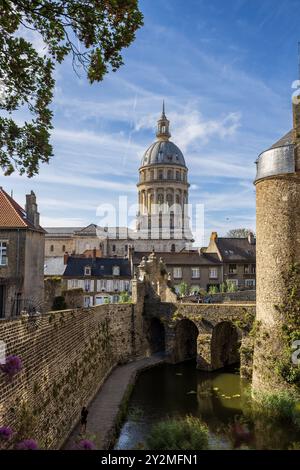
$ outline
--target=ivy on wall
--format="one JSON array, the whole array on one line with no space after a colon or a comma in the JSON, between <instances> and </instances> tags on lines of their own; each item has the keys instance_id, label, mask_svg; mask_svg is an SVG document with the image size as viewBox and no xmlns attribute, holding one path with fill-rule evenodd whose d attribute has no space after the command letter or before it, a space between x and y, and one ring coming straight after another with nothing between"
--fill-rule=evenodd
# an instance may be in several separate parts
<instances>
[{"instance_id":1,"label":"ivy on wall","mask_svg":"<svg viewBox=\"0 0 300 470\"><path fill-rule=\"evenodd\" d=\"M290 266L288 271L284 277L286 288L284 299L281 305L274 306L281 317L282 327L281 332L281 336L283 347L281 358L276 362L275 367L276 372L289 384L293 384L300 388L300 366L292 363L293 342L300 339L300 263L295 263Z\"/></svg>"}]
</instances>

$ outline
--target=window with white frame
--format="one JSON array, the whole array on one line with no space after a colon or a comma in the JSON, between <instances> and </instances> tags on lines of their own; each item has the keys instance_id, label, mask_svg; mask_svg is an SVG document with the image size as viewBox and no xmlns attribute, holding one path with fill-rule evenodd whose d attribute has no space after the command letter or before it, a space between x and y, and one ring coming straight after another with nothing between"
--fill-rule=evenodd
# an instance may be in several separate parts
<instances>
[{"instance_id":1,"label":"window with white frame","mask_svg":"<svg viewBox=\"0 0 300 470\"><path fill-rule=\"evenodd\" d=\"M91 290L91 281L90 279L86 279L85 281L84 279L84 288L86 292L90 292Z\"/></svg>"},{"instance_id":2,"label":"window with white frame","mask_svg":"<svg viewBox=\"0 0 300 470\"><path fill-rule=\"evenodd\" d=\"M253 279L246 279L245 282L245 286L248 287L252 288L255 287L255 280Z\"/></svg>"},{"instance_id":3,"label":"window with white frame","mask_svg":"<svg viewBox=\"0 0 300 470\"><path fill-rule=\"evenodd\" d=\"M182 268L180 267L174 267L173 270L173 275L174 279L181 279L182 277Z\"/></svg>"},{"instance_id":4,"label":"window with white frame","mask_svg":"<svg viewBox=\"0 0 300 470\"><path fill-rule=\"evenodd\" d=\"M85 266L84 269L84 275L86 276L90 276L91 274L91 266Z\"/></svg>"},{"instance_id":5,"label":"window with white frame","mask_svg":"<svg viewBox=\"0 0 300 470\"><path fill-rule=\"evenodd\" d=\"M217 279L218 277L218 268L212 267L210 268L209 269L209 278L212 279Z\"/></svg>"},{"instance_id":6,"label":"window with white frame","mask_svg":"<svg viewBox=\"0 0 300 470\"><path fill-rule=\"evenodd\" d=\"M91 303L91 299L90 296L84 296L84 306L85 308L89 307Z\"/></svg>"},{"instance_id":7,"label":"window with white frame","mask_svg":"<svg viewBox=\"0 0 300 470\"><path fill-rule=\"evenodd\" d=\"M192 274L192 278L195 279L199 279L200 277L200 268L198 267L192 267L191 270Z\"/></svg>"},{"instance_id":8,"label":"window with white frame","mask_svg":"<svg viewBox=\"0 0 300 470\"><path fill-rule=\"evenodd\" d=\"M7 242L5 241L0 241L0 266L6 266L7 264Z\"/></svg>"},{"instance_id":9,"label":"window with white frame","mask_svg":"<svg viewBox=\"0 0 300 470\"><path fill-rule=\"evenodd\" d=\"M105 291L107 287L107 284L106 280L103 279L97 282L98 286L98 291Z\"/></svg>"},{"instance_id":10,"label":"window with white frame","mask_svg":"<svg viewBox=\"0 0 300 470\"><path fill-rule=\"evenodd\" d=\"M118 266L113 266L112 271L113 276L119 276L120 274L120 267Z\"/></svg>"},{"instance_id":11,"label":"window with white frame","mask_svg":"<svg viewBox=\"0 0 300 470\"><path fill-rule=\"evenodd\" d=\"M244 265L244 274L250 274L250 266L251 265L248 264Z\"/></svg>"},{"instance_id":12,"label":"window with white frame","mask_svg":"<svg viewBox=\"0 0 300 470\"><path fill-rule=\"evenodd\" d=\"M124 285L124 289L126 292L130 290L130 281L126 281L125 279Z\"/></svg>"},{"instance_id":13,"label":"window with white frame","mask_svg":"<svg viewBox=\"0 0 300 470\"><path fill-rule=\"evenodd\" d=\"M78 284L78 279L73 279L70 281L71 287L72 288L78 288L79 282Z\"/></svg>"}]
</instances>

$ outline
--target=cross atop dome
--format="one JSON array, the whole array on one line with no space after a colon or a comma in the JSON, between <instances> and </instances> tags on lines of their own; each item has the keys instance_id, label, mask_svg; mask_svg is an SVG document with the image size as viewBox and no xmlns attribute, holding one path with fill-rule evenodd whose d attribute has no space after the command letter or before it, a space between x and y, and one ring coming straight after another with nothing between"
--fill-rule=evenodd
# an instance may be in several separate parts
<instances>
[{"instance_id":1,"label":"cross atop dome","mask_svg":"<svg viewBox=\"0 0 300 470\"><path fill-rule=\"evenodd\" d=\"M157 136L158 140L163 141L168 141L171 136L170 132L169 131L169 121L166 116L165 111L165 104L163 100L163 102L162 113L160 119L158 120L156 136Z\"/></svg>"}]
</instances>

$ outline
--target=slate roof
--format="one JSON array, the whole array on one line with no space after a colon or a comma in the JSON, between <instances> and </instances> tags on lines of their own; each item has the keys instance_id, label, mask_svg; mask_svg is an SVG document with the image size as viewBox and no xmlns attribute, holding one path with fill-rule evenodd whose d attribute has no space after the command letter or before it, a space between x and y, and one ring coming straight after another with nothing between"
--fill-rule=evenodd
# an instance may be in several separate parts
<instances>
[{"instance_id":1,"label":"slate roof","mask_svg":"<svg viewBox=\"0 0 300 470\"><path fill-rule=\"evenodd\" d=\"M59 238L77 236L102 236L100 235L107 236L111 239L116 238L111 235L113 234L117 235L116 236L117 239L119 235L130 237L131 233L135 231L126 227L110 227L106 228L98 226L94 224L91 224L86 227L46 227L46 238Z\"/></svg>"},{"instance_id":2,"label":"slate roof","mask_svg":"<svg viewBox=\"0 0 300 470\"><path fill-rule=\"evenodd\" d=\"M269 149L272 149L284 146L291 145L294 143L293 140L293 129L292 129L272 145Z\"/></svg>"},{"instance_id":3,"label":"slate roof","mask_svg":"<svg viewBox=\"0 0 300 470\"><path fill-rule=\"evenodd\" d=\"M219 250L223 260L228 262L233 261L231 262L238 261L255 262L256 256L256 244L249 244L248 238L225 238L221 237L216 240L217 246Z\"/></svg>"},{"instance_id":4,"label":"slate roof","mask_svg":"<svg viewBox=\"0 0 300 470\"><path fill-rule=\"evenodd\" d=\"M40 227L36 228L32 223L26 216L26 211L10 196L6 193L2 187L0 187L0 228L15 229L28 229L40 231L45 231Z\"/></svg>"},{"instance_id":5,"label":"slate roof","mask_svg":"<svg viewBox=\"0 0 300 470\"><path fill-rule=\"evenodd\" d=\"M180 252L176 253L164 252L156 252L155 255L159 258L161 257L166 265L175 265L173 266L189 265L187 266L193 265L197 266L204 265L218 265L222 264L218 257L218 255L213 253L214 254L201 254L197 251L192 252ZM135 265L140 263L143 256L149 257L150 252L134 252L133 258L133 262Z\"/></svg>"},{"instance_id":6,"label":"slate roof","mask_svg":"<svg viewBox=\"0 0 300 470\"><path fill-rule=\"evenodd\" d=\"M73 235L75 231L82 230L83 227L47 227L46 229L45 227L46 233L46 239L47 237L47 236L51 238L54 236L60 237L61 236L69 236Z\"/></svg>"},{"instance_id":7,"label":"slate roof","mask_svg":"<svg viewBox=\"0 0 300 470\"><path fill-rule=\"evenodd\" d=\"M130 263L128 259L118 258L93 258L95 259L75 257L69 256L66 267L64 273L64 277L84 277L84 270L86 266L91 266L91 277L116 277L112 275L113 266L120 266L120 277L127 277L131 278L131 274Z\"/></svg>"}]
</instances>

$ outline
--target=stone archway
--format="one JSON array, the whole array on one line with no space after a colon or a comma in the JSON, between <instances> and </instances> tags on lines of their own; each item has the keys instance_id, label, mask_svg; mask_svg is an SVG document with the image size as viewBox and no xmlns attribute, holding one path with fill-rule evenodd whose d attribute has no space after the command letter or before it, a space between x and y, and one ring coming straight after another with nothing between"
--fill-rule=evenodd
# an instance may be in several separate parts
<instances>
[{"instance_id":1,"label":"stone archway","mask_svg":"<svg viewBox=\"0 0 300 470\"><path fill-rule=\"evenodd\" d=\"M153 354L159 352L164 352L165 350L165 330L164 326L161 321L157 318L153 318L150 320L147 337L149 346L149 350L151 354Z\"/></svg>"},{"instance_id":2,"label":"stone archway","mask_svg":"<svg viewBox=\"0 0 300 470\"><path fill-rule=\"evenodd\" d=\"M230 321L224 321L217 324L214 328L212 333L211 342L211 369L214 370L222 368L232 364L238 363L240 359L239 350L239 336L237 328Z\"/></svg>"},{"instance_id":3,"label":"stone archway","mask_svg":"<svg viewBox=\"0 0 300 470\"><path fill-rule=\"evenodd\" d=\"M190 359L197 359L197 340L199 331L195 323L188 319L184 319L179 321L175 328L175 339L174 358L175 362L181 362Z\"/></svg>"}]
</instances>

